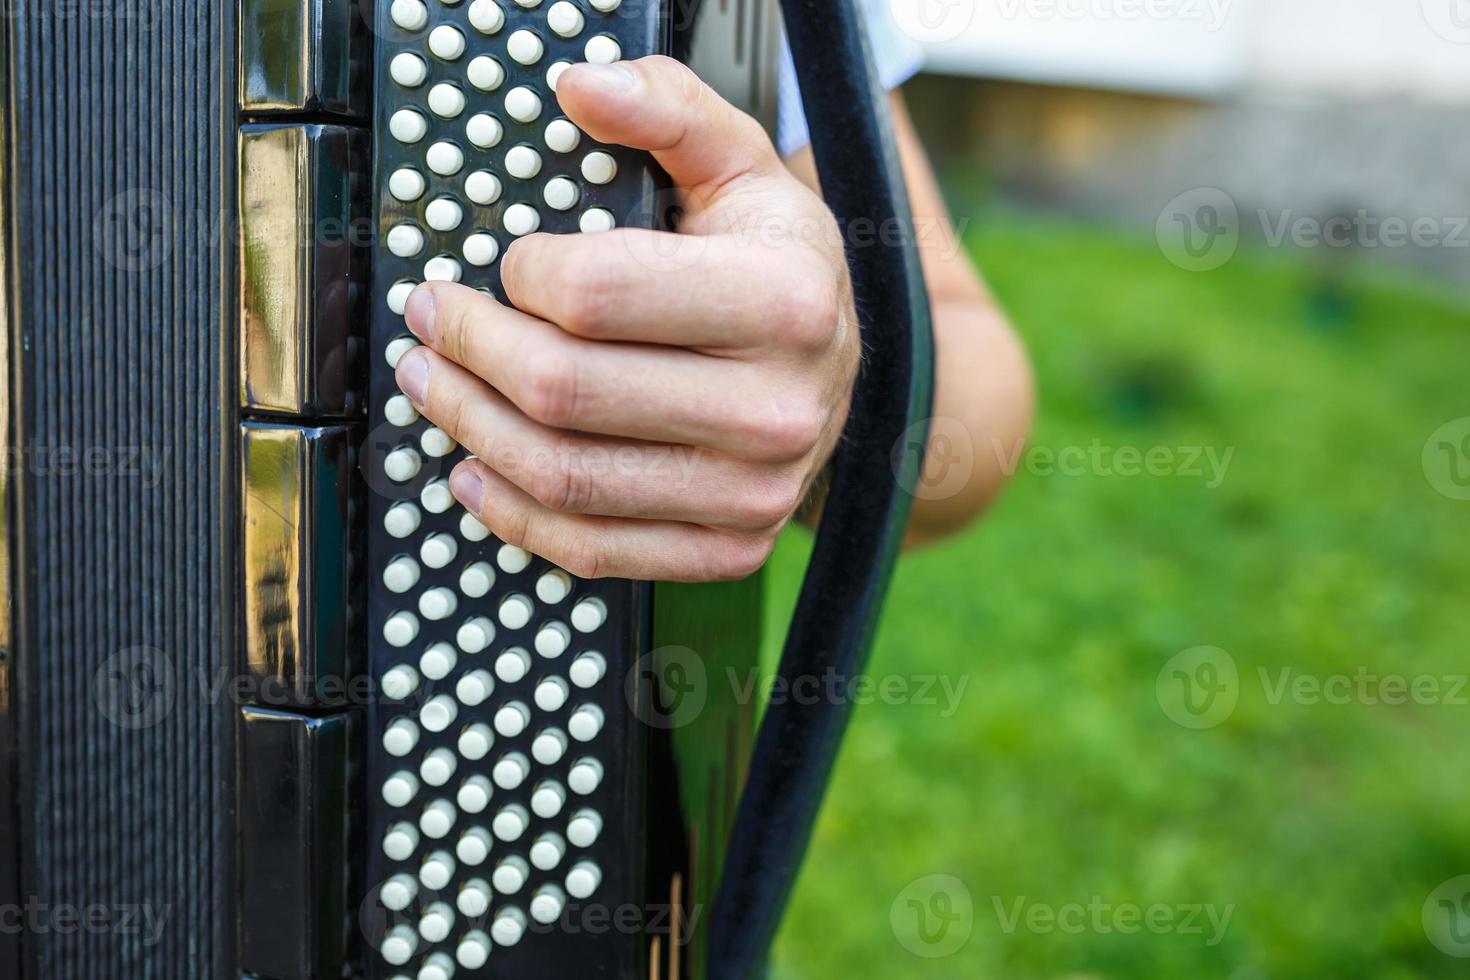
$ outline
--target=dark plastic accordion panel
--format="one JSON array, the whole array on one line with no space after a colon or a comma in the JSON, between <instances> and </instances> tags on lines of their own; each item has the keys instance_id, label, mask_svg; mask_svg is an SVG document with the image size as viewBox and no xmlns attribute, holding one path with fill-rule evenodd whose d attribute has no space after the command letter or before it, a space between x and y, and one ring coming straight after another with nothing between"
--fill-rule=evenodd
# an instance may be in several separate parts
<instances>
[{"instance_id":1,"label":"dark plastic accordion panel","mask_svg":"<svg viewBox=\"0 0 1470 980\"><path fill-rule=\"evenodd\" d=\"M232 709L197 692L229 662L230 602L222 572L226 558L220 501L228 496L221 394L222 252L217 239L226 211L224 139L232 123L226 78L234 13L220 3L97 4L18 0L4 12L11 36L13 86L4 124L14 127L15 245L24 346L15 397L24 412L20 569L18 705L25 784L22 848L28 894L51 909L104 907L105 927L31 929L22 937L33 976L82 979L226 977L232 955L233 837L224 779L233 779Z\"/></svg>"}]
</instances>

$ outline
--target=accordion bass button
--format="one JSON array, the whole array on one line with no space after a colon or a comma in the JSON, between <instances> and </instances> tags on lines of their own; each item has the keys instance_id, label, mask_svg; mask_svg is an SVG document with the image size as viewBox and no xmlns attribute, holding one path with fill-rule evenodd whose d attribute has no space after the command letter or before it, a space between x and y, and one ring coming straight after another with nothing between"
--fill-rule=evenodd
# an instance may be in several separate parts
<instances>
[{"instance_id":1,"label":"accordion bass button","mask_svg":"<svg viewBox=\"0 0 1470 980\"><path fill-rule=\"evenodd\" d=\"M543 106L540 97L530 88L523 86L519 86L510 90L505 97L504 104L507 114L517 121L523 123L529 123L537 119L541 114Z\"/></svg>"},{"instance_id":2,"label":"accordion bass button","mask_svg":"<svg viewBox=\"0 0 1470 980\"><path fill-rule=\"evenodd\" d=\"M571 635L565 624L555 621L544 624L537 632L534 643L538 654L547 659L554 659L559 657L566 651L570 644Z\"/></svg>"},{"instance_id":3,"label":"accordion bass button","mask_svg":"<svg viewBox=\"0 0 1470 980\"><path fill-rule=\"evenodd\" d=\"M491 938L481 930L475 930L466 934L461 940L456 949L456 958L459 964L468 970L477 970L483 967L488 960L491 948Z\"/></svg>"},{"instance_id":4,"label":"accordion bass button","mask_svg":"<svg viewBox=\"0 0 1470 980\"><path fill-rule=\"evenodd\" d=\"M580 861L567 874L565 882L567 892L575 898L584 900L590 897L597 889L601 883L602 874L597 864L591 861Z\"/></svg>"},{"instance_id":5,"label":"accordion bass button","mask_svg":"<svg viewBox=\"0 0 1470 980\"><path fill-rule=\"evenodd\" d=\"M419 670L427 678L435 681L444 679L453 671L458 661L457 654L452 646L446 643L440 642L431 645L424 651L419 660Z\"/></svg>"},{"instance_id":6,"label":"accordion bass button","mask_svg":"<svg viewBox=\"0 0 1470 980\"><path fill-rule=\"evenodd\" d=\"M489 535L488 529L476 519L474 515L467 512L461 516L459 524L460 535L467 540L473 542L479 542L485 540Z\"/></svg>"},{"instance_id":7,"label":"accordion bass button","mask_svg":"<svg viewBox=\"0 0 1470 980\"><path fill-rule=\"evenodd\" d=\"M562 889L553 884L547 884L538 889L529 906L532 919L541 924L546 925L556 921L561 915L565 907L565 894Z\"/></svg>"},{"instance_id":8,"label":"accordion bass button","mask_svg":"<svg viewBox=\"0 0 1470 980\"><path fill-rule=\"evenodd\" d=\"M505 651L497 657L495 664L495 673L498 678L507 683L515 683L522 679L529 673L531 666L531 657L523 648L515 647Z\"/></svg>"},{"instance_id":9,"label":"accordion bass button","mask_svg":"<svg viewBox=\"0 0 1470 980\"><path fill-rule=\"evenodd\" d=\"M465 193L469 200L478 205L485 206L493 204L500 198L503 189L499 180L494 174L483 170L473 171L465 180Z\"/></svg>"},{"instance_id":10,"label":"accordion bass button","mask_svg":"<svg viewBox=\"0 0 1470 980\"><path fill-rule=\"evenodd\" d=\"M432 201L426 206L425 215L426 222L432 229L442 232L448 232L458 228L463 219L463 210L460 204L452 198L440 197Z\"/></svg>"},{"instance_id":11,"label":"accordion bass button","mask_svg":"<svg viewBox=\"0 0 1470 980\"><path fill-rule=\"evenodd\" d=\"M610 13L617 10L621 4L621 0L590 0L592 7L599 12L604 13Z\"/></svg>"},{"instance_id":12,"label":"accordion bass button","mask_svg":"<svg viewBox=\"0 0 1470 980\"><path fill-rule=\"evenodd\" d=\"M395 171L389 178L389 191L397 200L407 203L419 199L427 189L427 182L421 173L410 167L404 167Z\"/></svg>"},{"instance_id":13,"label":"accordion bass button","mask_svg":"<svg viewBox=\"0 0 1470 980\"><path fill-rule=\"evenodd\" d=\"M548 206L554 210L563 212L572 210L579 203L581 196L581 190L574 182L564 177L557 177L548 182L543 191L543 199Z\"/></svg>"},{"instance_id":14,"label":"accordion bass button","mask_svg":"<svg viewBox=\"0 0 1470 980\"><path fill-rule=\"evenodd\" d=\"M460 702L468 707L475 707L485 702L493 693L495 687L492 675L484 669L476 669L460 678L456 685L455 693Z\"/></svg>"},{"instance_id":15,"label":"accordion bass button","mask_svg":"<svg viewBox=\"0 0 1470 980\"><path fill-rule=\"evenodd\" d=\"M392 396L386 401L384 410L386 420L396 427L407 427L417 421L419 417L417 410L406 396L400 394Z\"/></svg>"},{"instance_id":16,"label":"accordion bass button","mask_svg":"<svg viewBox=\"0 0 1470 980\"><path fill-rule=\"evenodd\" d=\"M398 665L384 673L381 684L383 694L390 700L400 701L405 700L417 690L420 680L419 674L413 667L406 665Z\"/></svg>"},{"instance_id":17,"label":"accordion bass button","mask_svg":"<svg viewBox=\"0 0 1470 980\"><path fill-rule=\"evenodd\" d=\"M571 577L564 570L555 569L545 573L538 579L535 590L538 598L545 603L553 605L560 603L570 594L572 587Z\"/></svg>"},{"instance_id":18,"label":"accordion bass button","mask_svg":"<svg viewBox=\"0 0 1470 980\"><path fill-rule=\"evenodd\" d=\"M460 861L464 864L472 866L478 866L484 863L490 853L492 846L492 838L488 831L481 827L471 827L461 837L456 846L456 853Z\"/></svg>"},{"instance_id":19,"label":"accordion bass button","mask_svg":"<svg viewBox=\"0 0 1470 980\"><path fill-rule=\"evenodd\" d=\"M389 288L386 299L389 310L402 317L406 309L406 303L416 285L416 282L404 280L396 283Z\"/></svg>"},{"instance_id":20,"label":"accordion bass button","mask_svg":"<svg viewBox=\"0 0 1470 980\"><path fill-rule=\"evenodd\" d=\"M395 612L385 623L383 630L384 639L391 645L397 647L405 647L411 643L417 638L420 628L418 618L411 613L404 611Z\"/></svg>"},{"instance_id":21,"label":"accordion bass button","mask_svg":"<svg viewBox=\"0 0 1470 980\"><path fill-rule=\"evenodd\" d=\"M568 721L568 731L572 738L580 742L588 742L595 738L601 731L605 720L603 712L597 705L586 704L575 709Z\"/></svg>"},{"instance_id":22,"label":"accordion bass button","mask_svg":"<svg viewBox=\"0 0 1470 980\"><path fill-rule=\"evenodd\" d=\"M425 153L425 164L435 173L444 177L452 176L460 171L464 164L464 151L454 143L444 139L431 145Z\"/></svg>"},{"instance_id":23,"label":"accordion bass button","mask_svg":"<svg viewBox=\"0 0 1470 980\"><path fill-rule=\"evenodd\" d=\"M534 612L534 605L529 598L524 595L518 593L506 597L501 603L498 610L498 617L501 625L508 629L515 630L523 628L528 625Z\"/></svg>"},{"instance_id":24,"label":"accordion bass button","mask_svg":"<svg viewBox=\"0 0 1470 980\"><path fill-rule=\"evenodd\" d=\"M382 788L382 797L387 804L396 808L406 807L418 793L420 786L418 778L412 773L406 770L401 770L387 777Z\"/></svg>"},{"instance_id":25,"label":"accordion bass button","mask_svg":"<svg viewBox=\"0 0 1470 980\"><path fill-rule=\"evenodd\" d=\"M427 65L423 59L417 55L410 52L402 52L394 57L390 64L390 75L395 83L407 88L414 88L420 85L426 80L428 73Z\"/></svg>"},{"instance_id":26,"label":"accordion bass button","mask_svg":"<svg viewBox=\"0 0 1470 980\"><path fill-rule=\"evenodd\" d=\"M453 506L454 500L446 480L441 479L433 481L425 486L420 495L420 502L424 509L435 514L443 514Z\"/></svg>"},{"instance_id":27,"label":"accordion bass button","mask_svg":"<svg viewBox=\"0 0 1470 980\"><path fill-rule=\"evenodd\" d=\"M416 953L418 946L418 937L409 926L400 925L391 929L381 944L379 951L385 961L394 966L404 966Z\"/></svg>"},{"instance_id":28,"label":"accordion bass button","mask_svg":"<svg viewBox=\"0 0 1470 980\"><path fill-rule=\"evenodd\" d=\"M384 837L383 844L383 853L393 861L405 861L412 857L420 844L420 836L416 827L405 821L400 821L389 828Z\"/></svg>"},{"instance_id":29,"label":"accordion bass button","mask_svg":"<svg viewBox=\"0 0 1470 980\"><path fill-rule=\"evenodd\" d=\"M457 818L457 810L448 800L438 799L428 804L421 813L419 823L420 830L427 837L437 840L447 837Z\"/></svg>"},{"instance_id":30,"label":"accordion bass button","mask_svg":"<svg viewBox=\"0 0 1470 980\"><path fill-rule=\"evenodd\" d=\"M389 230L386 241L389 251L394 255L401 258L413 257L423 251L426 241L423 231L415 225L407 223L400 223Z\"/></svg>"},{"instance_id":31,"label":"accordion bass button","mask_svg":"<svg viewBox=\"0 0 1470 980\"><path fill-rule=\"evenodd\" d=\"M495 34L503 28L505 21L505 16L503 10L495 0L474 0L468 11L468 19L472 27L483 34Z\"/></svg>"},{"instance_id":32,"label":"accordion bass button","mask_svg":"<svg viewBox=\"0 0 1470 980\"><path fill-rule=\"evenodd\" d=\"M407 908L417 896L419 889L419 884L412 876L400 873L393 876L383 883L379 890L380 902L391 911L401 911Z\"/></svg>"},{"instance_id":33,"label":"accordion bass button","mask_svg":"<svg viewBox=\"0 0 1470 980\"><path fill-rule=\"evenodd\" d=\"M466 96L459 87L451 83L441 82L432 87L428 93L427 102L430 109L437 116L448 119L458 117L466 108Z\"/></svg>"},{"instance_id":34,"label":"accordion bass button","mask_svg":"<svg viewBox=\"0 0 1470 980\"><path fill-rule=\"evenodd\" d=\"M494 626L486 617L473 617L460 626L456 634L456 642L460 650L470 654L477 654L487 649L494 640L496 633Z\"/></svg>"},{"instance_id":35,"label":"accordion bass button","mask_svg":"<svg viewBox=\"0 0 1470 980\"><path fill-rule=\"evenodd\" d=\"M529 774L529 764L524 756L519 753L510 753L498 761L492 771L491 777L496 786L506 790L514 790L524 783Z\"/></svg>"},{"instance_id":36,"label":"accordion bass button","mask_svg":"<svg viewBox=\"0 0 1470 980\"><path fill-rule=\"evenodd\" d=\"M538 837L531 847L530 852L531 864L539 870L548 871L558 866L565 854L565 841L557 834L549 832Z\"/></svg>"},{"instance_id":37,"label":"accordion bass button","mask_svg":"<svg viewBox=\"0 0 1470 980\"><path fill-rule=\"evenodd\" d=\"M582 689L589 689L595 686L605 676L607 668L606 661L602 654L596 651L588 651L578 656L571 665L568 672L571 683Z\"/></svg>"},{"instance_id":38,"label":"accordion bass button","mask_svg":"<svg viewBox=\"0 0 1470 980\"><path fill-rule=\"evenodd\" d=\"M485 267L494 262L499 253L499 244L492 234L478 232L467 237L462 246L462 253L466 261L470 264L477 267Z\"/></svg>"},{"instance_id":39,"label":"accordion bass button","mask_svg":"<svg viewBox=\"0 0 1470 980\"><path fill-rule=\"evenodd\" d=\"M528 204L518 203L507 208L502 218L502 222L507 233L515 237L521 237L532 234L540 228L540 214Z\"/></svg>"},{"instance_id":40,"label":"accordion bass button","mask_svg":"<svg viewBox=\"0 0 1470 980\"><path fill-rule=\"evenodd\" d=\"M460 913L471 919L479 919L488 911L491 899L491 887L483 878L472 878L461 887L456 898L456 906Z\"/></svg>"},{"instance_id":41,"label":"accordion bass button","mask_svg":"<svg viewBox=\"0 0 1470 980\"><path fill-rule=\"evenodd\" d=\"M413 109L404 108L395 112L389 122L389 131L393 138L402 144L414 144L422 140L428 131L428 123L423 114Z\"/></svg>"},{"instance_id":42,"label":"accordion bass button","mask_svg":"<svg viewBox=\"0 0 1470 980\"><path fill-rule=\"evenodd\" d=\"M455 61L465 52L467 42L462 32L450 25L445 24L434 28L430 33L428 40L429 50L437 57L445 61Z\"/></svg>"},{"instance_id":43,"label":"accordion bass button","mask_svg":"<svg viewBox=\"0 0 1470 980\"><path fill-rule=\"evenodd\" d=\"M540 173L543 164L540 154L532 147L522 144L512 147L507 153L505 159L505 167L510 176L520 180L529 180L534 178Z\"/></svg>"},{"instance_id":44,"label":"accordion bass button","mask_svg":"<svg viewBox=\"0 0 1470 980\"><path fill-rule=\"evenodd\" d=\"M455 963L446 953L438 952L428 957L418 972L416 980L452 980L455 975Z\"/></svg>"},{"instance_id":45,"label":"accordion bass button","mask_svg":"<svg viewBox=\"0 0 1470 980\"><path fill-rule=\"evenodd\" d=\"M591 633L599 628L606 622L607 614L606 606L601 600L594 597L590 597L579 601L574 607L570 617L572 625L581 633Z\"/></svg>"},{"instance_id":46,"label":"accordion bass button","mask_svg":"<svg viewBox=\"0 0 1470 980\"><path fill-rule=\"evenodd\" d=\"M420 438L420 446L425 455L431 458L442 458L448 455L457 448L457 443L443 430L436 427L430 427L423 432Z\"/></svg>"},{"instance_id":47,"label":"accordion bass button","mask_svg":"<svg viewBox=\"0 0 1470 980\"><path fill-rule=\"evenodd\" d=\"M429 944L436 944L447 939L454 923L454 912L448 904L443 902L434 902L427 907L419 921L418 930L420 936Z\"/></svg>"},{"instance_id":48,"label":"accordion bass button","mask_svg":"<svg viewBox=\"0 0 1470 980\"><path fill-rule=\"evenodd\" d=\"M462 593L471 598L481 598L488 594L495 582L495 573L493 568L488 562L481 561L470 564L462 571L459 578L459 587Z\"/></svg>"},{"instance_id":49,"label":"accordion bass button","mask_svg":"<svg viewBox=\"0 0 1470 980\"><path fill-rule=\"evenodd\" d=\"M596 811L589 808L583 808L574 813L567 825L567 839L575 846L584 848L592 846L598 838L601 832L603 824L602 818Z\"/></svg>"},{"instance_id":50,"label":"accordion bass button","mask_svg":"<svg viewBox=\"0 0 1470 980\"><path fill-rule=\"evenodd\" d=\"M564 757L568 744L567 736L559 729L551 728L543 731L538 734L532 744L532 757L542 765L552 765L558 762Z\"/></svg>"},{"instance_id":51,"label":"accordion bass button","mask_svg":"<svg viewBox=\"0 0 1470 980\"><path fill-rule=\"evenodd\" d=\"M470 143L479 148L485 149L498 145L503 138L504 131L500 122L492 116L486 113L477 113L466 122L465 130L466 136Z\"/></svg>"},{"instance_id":52,"label":"accordion bass button","mask_svg":"<svg viewBox=\"0 0 1470 980\"><path fill-rule=\"evenodd\" d=\"M585 46L584 53L586 60L591 64L609 65L622 59L622 50L618 40L608 35L599 35L590 39Z\"/></svg>"},{"instance_id":53,"label":"accordion bass button","mask_svg":"<svg viewBox=\"0 0 1470 980\"><path fill-rule=\"evenodd\" d=\"M558 677L550 677L544 679L538 684L534 693L534 702L539 709L547 713L558 711L567 701L569 694L569 687L565 680Z\"/></svg>"},{"instance_id":54,"label":"accordion bass button","mask_svg":"<svg viewBox=\"0 0 1470 980\"><path fill-rule=\"evenodd\" d=\"M406 593L414 587L419 580L421 573L418 563L407 555L396 557L385 569L382 577L384 585L389 591L399 594Z\"/></svg>"},{"instance_id":55,"label":"accordion bass button","mask_svg":"<svg viewBox=\"0 0 1470 980\"><path fill-rule=\"evenodd\" d=\"M387 476L395 482L406 483L417 475L422 466L422 459L419 453L410 447L402 447L389 453L384 459L384 469Z\"/></svg>"},{"instance_id":56,"label":"accordion bass button","mask_svg":"<svg viewBox=\"0 0 1470 980\"><path fill-rule=\"evenodd\" d=\"M440 569L448 566L457 556L458 545L454 537L446 533L437 533L425 539L420 548L420 558L427 567L435 569Z\"/></svg>"},{"instance_id":57,"label":"accordion bass button","mask_svg":"<svg viewBox=\"0 0 1470 980\"><path fill-rule=\"evenodd\" d=\"M580 795L587 795L595 791L601 783L604 773L603 765L595 759L589 758L583 758L574 762L568 775L568 786L574 792Z\"/></svg>"},{"instance_id":58,"label":"accordion bass button","mask_svg":"<svg viewBox=\"0 0 1470 980\"><path fill-rule=\"evenodd\" d=\"M576 5L566 0L558 0L549 10L547 16L548 25L553 32L562 37L567 38L574 37L582 31L585 26L585 18Z\"/></svg>"},{"instance_id":59,"label":"accordion bass button","mask_svg":"<svg viewBox=\"0 0 1470 980\"><path fill-rule=\"evenodd\" d=\"M520 909L513 907L507 907L498 912L491 927L491 936L495 944L508 947L516 945L523 937L526 927L526 919L524 913Z\"/></svg>"},{"instance_id":60,"label":"accordion bass button","mask_svg":"<svg viewBox=\"0 0 1470 980\"><path fill-rule=\"evenodd\" d=\"M466 78L474 87L482 91L492 91L498 88L503 84L505 77L504 68L493 58L482 55L471 60L466 69Z\"/></svg>"},{"instance_id":61,"label":"accordion bass button","mask_svg":"<svg viewBox=\"0 0 1470 980\"><path fill-rule=\"evenodd\" d=\"M579 220L579 230L585 234L599 234L611 231L616 227L616 220L612 212L604 208L592 208L585 212Z\"/></svg>"},{"instance_id":62,"label":"accordion bass button","mask_svg":"<svg viewBox=\"0 0 1470 980\"><path fill-rule=\"evenodd\" d=\"M428 24L428 11L426 5L420 0L393 0L390 10L390 16L394 24L405 31L414 32L421 30Z\"/></svg>"},{"instance_id":63,"label":"accordion bass button","mask_svg":"<svg viewBox=\"0 0 1470 980\"><path fill-rule=\"evenodd\" d=\"M420 345L415 338L405 336L393 339L386 346L384 352L385 360L389 367L395 369L404 354Z\"/></svg>"},{"instance_id":64,"label":"accordion bass button","mask_svg":"<svg viewBox=\"0 0 1470 980\"><path fill-rule=\"evenodd\" d=\"M437 891L446 888L452 879L457 866L453 857L447 851L437 850L426 856L420 868L419 879L424 887Z\"/></svg>"},{"instance_id":65,"label":"accordion bass button","mask_svg":"<svg viewBox=\"0 0 1470 980\"><path fill-rule=\"evenodd\" d=\"M563 73L572 66L570 62L560 61L551 65L548 69L546 75L547 86L553 93L556 92L558 83Z\"/></svg>"},{"instance_id":66,"label":"accordion bass button","mask_svg":"<svg viewBox=\"0 0 1470 980\"><path fill-rule=\"evenodd\" d=\"M529 818L524 808L518 805L512 804L501 809L495 816L492 822L492 830L496 838L508 842L514 842L523 836L529 824ZM516 889L505 888L498 879L494 880L499 891L512 891Z\"/></svg>"},{"instance_id":67,"label":"accordion bass button","mask_svg":"<svg viewBox=\"0 0 1470 980\"><path fill-rule=\"evenodd\" d=\"M467 813L478 814L485 810L493 795L493 790L489 780L478 774L465 780L458 791L456 799L461 809Z\"/></svg>"},{"instance_id":68,"label":"accordion bass button","mask_svg":"<svg viewBox=\"0 0 1470 980\"><path fill-rule=\"evenodd\" d=\"M426 281L435 282L460 282L463 274L462 266L454 257L446 255L432 257L424 266L424 277Z\"/></svg>"},{"instance_id":69,"label":"accordion bass button","mask_svg":"<svg viewBox=\"0 0 1470 980\"><path fill-rule=\"evenodd\" d=\"M457 747L461 755L469 761L478 761L484 758L494 745L494 735L490 728L483 723L475 723L465 728L457 740ZM474 813L485 809L483 804Z\"/></svg>"},{"instance_id":70,"label":"accordion bass button","mask_svg":"<svg viewBox=\"0 0 1470 980\"><path fill-rule=\"evenodd\" d=\"M533 793L531 801L531 809L536 815L545 819L555 818L561 811L564 805L566 797L566 791L556 780L549 780L538 785Z\"/></svg>"},{"instance_id":71,"label":"accordion bass button","mask_svg":"<svg viewBox=\"0 0 1470 980\"><path fill-rule=\"evenodd\" d=\"M425 703L420 712L420 722L426 730L437 733L446 730L453 722L457 716L458 710L456 703L452 697L446 694L436 696Z\"/></svg>"},{"instance_id":72,"label":"accordion bass button","mask_svg":"<svg viewBox=\"0 0 1470 980\"><path fill-rule=\"evenodd\" d=\"M522 8L527 9L533 9L539 6L542 0L515 0L515 3Z\"/></svg>"},{"instance_id":73,"label":"accordion bass button","mask_svg":"<svg viewBox=\"0 0 1470 980\"><path fill-rule=\"evenodd\" d=\"M581 134L575 125L566 119L557 119L550 123L545 130L544 139L549 149L559 153L568 153L574 150L580 144Z\"/></svg>"},{"instance_id":74,"label":"accordion bass button","mask_svg":"<svg viewBox=\"0 0 1470 980\"><path fill-rule=\"evenodd\" d=\"M446 748L439 747L426 754L420 765L420 777L425 784L436 787L445 786L452 777L457 767L457 761L453 752Z\"/></svg>"},{"instance_id":75,"label":"accordion bass button","mask_svg":"<svg viewBox=\"0 0 1470 980\"><path fill-rule=\"evenodd\" d=\"M583 176L588 182L598 185L605 185L611 183L616 176L618 170L616 160L608 153L601 151L596 151L586 155L581 164L581 171Z\"/></svg>"},{"instance_id":76,"label":"accordion bass button","mask_svg":"<svg viewBox=\"0 0 1470 980\"><path fill-rule=\"evenodd\" d=\"M545 52L545 44L539 36L531 30L521 29L512 33L506 42L506 51L511 59L522 65L529 66L534 64L542 58Z\"/></svg>"},{"instance_id":77,"label":"accordion bass button","mask_svg":"<svg viewBox=\"0 0 1470 980\"><path fill-rule=\"evenodd\" d=\"M527 569L531 561L530 553L518 547L509 544L500 546L497 552L496 560L500 568L507 573L516 574Z\"/></svg>"},{"instance_id":78,"label":"accordion bass button","mask_svg":"<svg viewBox=\"0 0 1470 980\"><path fill-rule=\"evenodd\" d=\"M452 615L457 607L457 598L454 592L446 587L437 587L426 591L419 597L419 606L420 614L430 621L440 621Z\"/></svg>"},{"instance_id":79,"label":"accordion bass button","mask_svg":"<svg viewBox=\"0 0 1470 980\"><path fill-rule=\"evenodd\" d=\"M401 502L392 506L384 516L384 528L391 537L402 539L409 536L419 529L422 515L418 507L410 502Z\"/></svg>"},{"instance_id":80,"label":"accordion bass button","mask_svg":"<svg viewBox=\"0 0 1470 980\"><path fill-rule=\"evenodd\" d=\"M492 874L491 881L495 890L502 894L514 894L524 886L529 876L529 867L524 859L518 856L512 855L499 862Z\"/></svg>"},{"instance_id":81,"label":"accordion bass button","mask_svg":"<svg viewBox=\"0 0 1470 980\"><path fill-rule=\"evenodd\" d=\"M406 756L414 750L420 740L420 730L412 720L405 718L397 718L389 725L383 735L383 747L390 755L401 758Z\"/></svg>"}]
</instances>

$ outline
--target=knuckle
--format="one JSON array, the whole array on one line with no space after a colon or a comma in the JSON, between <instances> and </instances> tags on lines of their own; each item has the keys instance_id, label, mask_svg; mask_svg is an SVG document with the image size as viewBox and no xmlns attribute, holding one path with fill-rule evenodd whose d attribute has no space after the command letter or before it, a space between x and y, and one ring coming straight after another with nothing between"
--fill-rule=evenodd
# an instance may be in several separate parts
<instances>
[{"instance_id":1,"label":"knuckle","mask_svg":"<svg viewBox=\"0 0 1470 980\"><path fill-rule=\"evenodd\" d=\"M582 513L590 508L594 493L594 482L590 473L569 454L564 452L555 454L551 465L537 472L533 477L531 490L532 496L549 509L565 512Z\"/></svg>"},{"instance_id":2,"label":"knuckle","mask_svg":"<svg viewBox=\"0 0 1470 980\"><path fill-rule=\"evenodd\" d=\"M796 276L782 291L778 300L777 315L795 341L803 346L822 345L829 341L838 325L839 294L835 277L825 270Z\"/></svg>"},{"instance_id":3,"label":"knuckle","mask_svg":"<svg viewBox=\"0 0 1470 980\"><path fill-rule=\"evenodd\" d=\"M727 538L721 546L711 549L710 563L705 576L718 581L735 581L750 577L762 568L774 550L775 535L747 535Z\"/></svg>"},{"instance_id":4,"label":"knuckle","mask_svg":"<svg viewBox=\"0 0 1470 980\"><path fill-rule=\"evenodd\" d=\"M579 530L570 533L558 549L559 555L555 563L577 578L594 579L606 577L610 574L612 552L603 535L592 531Z\"/></svg>"},{"instance_id":5,"label":"knuckle","mask_svg":"<svg viewBox=\"0 0 1470 980\"><path fill-rule=\"evenodd\" d=\"M547 346L528 355L522 365L521 376L520 407L534 420L553 427L568 427L577 419L578 386L577 367L574 357Z\"/></svg>"},{"instance_id":6,"label":"knuckle","mask_svg":"<svg viewBox=\"0 0 1470 980\"><path fill-rule=\"evenodd\" d=\"M598 336L606 323L612 308L619 278L617 270L605 251L600 252L587 252L580 261L581 267L576 276L565 285L561 298L559 314L560 326L574 333L587 336Z\"/></svg>"},{"instance_id":7,"label":"knuckle","mask_svg":"<svg viewBox=\"0 0 1470 980\"><path fill-rule=\"evenodd\" d=\"M760 422L758 435L771 452L782 458L798 458L810 453L821 440L825 424L825 415L820 399L811 394L796 392L774 400L764 419Z\"/></svg>"},{"instance_id":8,"label":"knuckle","mask_svg":"<svg viewBox=\"0 0 1470 980\"><path fill-rule=\"evenodd\" d=\"M744 503L742 511L749 526L762 529L782 527L801 504L804 489L801 480L783 476L755 483Z\"/></svg>"}]
</instances>

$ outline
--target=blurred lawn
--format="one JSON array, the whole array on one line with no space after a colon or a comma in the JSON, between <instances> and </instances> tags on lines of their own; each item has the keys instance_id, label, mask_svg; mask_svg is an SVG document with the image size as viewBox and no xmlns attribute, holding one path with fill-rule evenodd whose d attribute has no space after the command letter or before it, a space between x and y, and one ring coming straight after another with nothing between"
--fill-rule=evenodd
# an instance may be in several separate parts
<instances>
[{"instance_id":1,"label":"blurred lawn","mask_svg":"<svg viewBox=\"0 0 1470 980\"><path fill-rule=\"evenodd\" d=\"M1470 572L1465 557L1470 505L1439 496L1425 479L1420 450L1437 426L1470 413L1468 305L1407 275L1351 269L1327 289L1322 257L1242 256L1214 274L1187 274L1167 264L1151 241L1013 212L978 221L969 243L1035 355L1044 403L1033 445L1235 448L1226 479L1212 490L1203 478L1021 475L988 520L957 541L905 560L871 666L874 675L939 673L969 680L958 712L946 719L935 706L868 706L859 710L776 956L776 978L1388 978L1465 976L1468 969L1427 942L1420 909L1436 884L1470 870L1470 707L1270 703L1257 671L1332 674L1462 675L1470 669L1464 631ZM1212 948L1201 935L1004 932L998 912L1026 902L1087 904L1094 895L1109 903L1234 905L1225 940ZM905 952L889 927L890 905L911 880L939 872L961 877L974 899L974 933L958 955L930 961ZM1240 704L1223 726L1196 732L1171 723L1156 698L1156 677L1173 654L1205 643L1226 649L1240 666ZM786 540L773 568L771 637L779 636L808 546L799 534Z\"/></svg>"}]
</instances>

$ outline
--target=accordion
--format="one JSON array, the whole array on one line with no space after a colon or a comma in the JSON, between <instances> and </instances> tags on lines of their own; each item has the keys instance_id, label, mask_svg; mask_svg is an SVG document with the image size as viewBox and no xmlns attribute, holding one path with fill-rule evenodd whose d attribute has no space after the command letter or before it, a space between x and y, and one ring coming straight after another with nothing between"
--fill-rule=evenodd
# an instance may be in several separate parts
<instances>
[{"instance_id":1,"label":"accordion","mask_svg":"<svg viewBox=\"0 0 1470 980\"><path fill-rule=\"evenodd\" d=\"M244 0L95 6L20 0L0 26L5 106L1 314L5 352L4 607L0 646L0 974L17 977L340 978L745 978L758 973L799 863L848 712L843 704L757 706L719 676L756 669L761 581L698 586L579 578L493 536L453 501L444 478L464 453L398 392L392 368L411 345L402 310L415 283L449 279L502 297L496 263L511 239L536 231L591 235L619 226L676 227L661 175L644 153L595 143L557 112L556 79L568 64L673 54L743 108L770 122L782 12L798 66L826 196L839 219L908 221L898 166L859 16L848 2L691 0ZM780 670L792 674L856 668L865 652L908 511L903 484L919 464L932 373L923 286L909 240L848 250L868 353Z\"/></svg>"}]
</instances>

